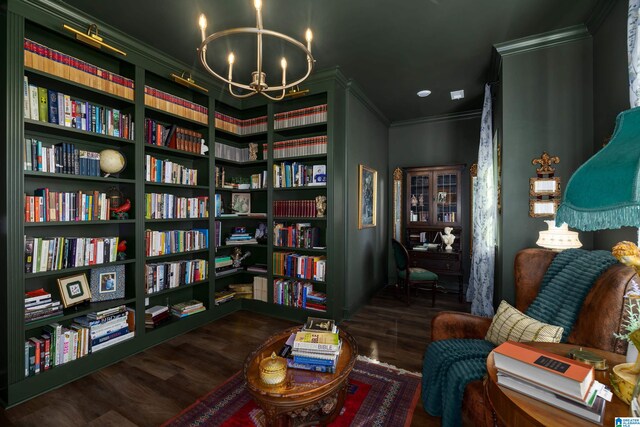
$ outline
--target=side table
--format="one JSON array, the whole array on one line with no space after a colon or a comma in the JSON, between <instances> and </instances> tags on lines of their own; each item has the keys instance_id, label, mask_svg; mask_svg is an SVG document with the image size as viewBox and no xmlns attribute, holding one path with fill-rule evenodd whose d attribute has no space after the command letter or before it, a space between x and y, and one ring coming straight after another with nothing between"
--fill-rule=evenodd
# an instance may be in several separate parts
<instances>
[{"instance_id":1,"label":"side table","mask_svg":"<svg viewBox=\"0 0 640 427\"><path fill-rule=\"evenodd\" d=\"M492 351L487 360L488 379L485 383L485 391L487 399L493 410L498 426L549 426L560 427L595 426L592 422L586 420L527 396L497 385L497 374ZM624 417L629 416L629 406L622 401L614 393L611 402L607 402L603 419L603 426L614 426L614 417ZM583 348L606 358L608 366L608 371L595 371L597 381L609 386L609 375L614 365L625 362L625 356L591 348ZM540 343L536 342L527 344L560 355L566 356L569 351L579 346L570 344Z\"/></svg>"}]
</instances>

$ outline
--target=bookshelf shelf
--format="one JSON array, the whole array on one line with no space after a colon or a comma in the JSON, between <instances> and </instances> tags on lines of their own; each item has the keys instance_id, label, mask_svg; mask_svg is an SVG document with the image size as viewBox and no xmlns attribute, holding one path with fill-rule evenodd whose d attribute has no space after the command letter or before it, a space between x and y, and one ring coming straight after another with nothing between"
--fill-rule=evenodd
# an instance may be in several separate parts
<instances>
[{"instance_id":1,"label":"bookshelf shelf","mask_svg":"<svg viewBox=\"0 0 640 427\"><path fill-rule=\"evenodd\" d=\"M297 161L304 162L302 161L321 160L325 160L325 162L327 158L327 154L313 154L315 155L297 156L291 156L276 158L274 160L274 164L285 161Z\"/></svg>"},{"instance_id":2,"label":"bookshelf shelf","mask_svg":"<svg viewBox=\"0 0 640 427\"><path fill-rule=\"evenodd\" d=\"M224 165L239 166L258 166L262 165L266 166L267 164L267 160L258 160L242 162L224 159L225 158L216 157L215 160L216 164Z\"/></svg>"},{"instance_id":3,"label":"bookshelf shelf","mask_svg":"<svg viewBox=\"0 0 640 427\"><path fill-rule=\"evenodd\" d=\"M209 251L208 247L207 249L203 249L188 251L179 252L170 254L167 254L155 256L149 256L145 257L146 262L147 261L152 261L171 258L185 256L193 254L205 253Z\"/></svg>"},{"instance_id":4,"label":"bookshelf shelf","mask_svg":"<svg viewBox=\"0 0 640 427\"><path fill-rule=\"evenodd\" d=\"M205 221L207 221L210 219L207 217L203 217L199 218L186 218L164 219L146 219L145 217L145 223L162 223L183 222Z\"/></svg>"},{"instance_id":5,"label":"bookshelf shelf","mask_svg":"<svg viewBox=\"0 0 640 427\"><path fill-rule=\"evenodd\" d=\"M183 285L181 285L177 287L166 289L156 292L145 294L145 297L154 297L174 292L179 290L183 290L187 288L192 287L208 284L210 282L207 278L206 280L203 280Z\"/></svg>"},{"instance_id":6,"label":"bookshelf shelf","mask_svg":"<svg viewBox=\"0 0 640 427\"><path fill-rule=\"evenodd\" d=\"M160 153L187 158L198 158L207 159L210 157L207 155L180 150L167 147L150 144L145 144L145 150L154 151Z\"/></svg>"},{"instance_id":7,"label":"bookshelf shelf","mask_svg":"<svg viewBox=\"0 0 640 427\"><path fill-rule=\"evenodd\" d=\"M268 246L269 245L256 243L256 244L233 245L222 245L216 246L216 249L229 249L237 247L237 246L259 248L267 248Z\"/></svg>"},{"instance_id":8,"label":"bookshelf shelf","mask_svg":"<svg viewBox=\"0 0 640 427\"><path fill-rule=\"evenodd\" d=\"M315 190L326 190L328 186L324 185L321 186L319 185L315 186L306 186L288 187L284 187L274 188L273 190L274 192L285 191L294 191Z\"/></svg>"},{"instance_id":9,"label":"bookshelf shelf","mask_svg":"<svg viewBox=\"0 0 640 427\"><path fill-rule=\"evenodd\" d=\"M274 245L273 248L274 251L278 250L279 251L292 251L304 253L314 253L323 254L327 252L327 250L325 249L307 248L289 247L283 246L278 246Z\"/></svg>"},{"instance_id":10,"label":"bookshelf shelf","mask_svg":"<svg viewBox=\"0 0 640 427\"><path fill-rule=\"evenodd\" d=\"M25 178L42 179L47 179L45 180L53 179L98 182L108 184L134 184L137 182L132 179L128 179L108 177L100 177L68 174L44 172L28 171L24 171Z\"/></svg>"},{"instance_id":11,"label":"bookshelf shelf","mask_svg":"<svg viewBox=\"0 0 640 427\"><path fill-rule=\"evenodd\" d=\"M129 259L125 260L119 261L109 263L97 264L86 266L76 267L57 270L41 272L33 273L25 273L25 279L31 279L44 277L51 276L63 275L81 271L83 271L103 267L107 267L127 264L134 263L136 259Z\"/></svg>"},{"instance_id":12,"label":"bookshelf shelf","mask_svg":"<svg viewBox=\"0 0 640 427\"><path fill-rule=\"evenodd\" d=\"M196 185L187 185L168 183L164 183L145 181L145 185L148 186L161 187L174 188L187 189L204 190L208 190L210 186Z\"/></svg>"},{"instance_id":13,"label":"bookshelf shelf","mask_svg":"<svg viewBox=\"0 0 640 427\"><path fill-rule=\"evenodd\" d=\"M254 272L245 270L236 271L232 273L224 274L223 275L217 274L215 276L216 279L220 279L237 276L242 275L262 276L266 274L267 273L259 272Z\"/></svg>"},{"instance_id":14,"label":"bookshelf shelf","mask_svg":"<svg viewBox=\"0 0 640 427\"><path fill-rule=\"evenodd\" d=\"M45 132L55 136L81 139L86 141L93 142L96 140L112 145L123 146L131 145L135 144L135 141L127 139L79 129L59 125L46 122L29 119L24 119L25 131L31 130Z\"/></svg>"},{"instance_id":15,"label":"bookshelf shelf","mask_svg":"<svg viewBox=\"0 0 640 427\"><path fill-rule=\"evenodd\" d=\"M229 188L215 187L215 192L220 192L224 191L224 192L245 193L260 192L264 192L268 191L268 188L252 189L237 189Z\"/></svg>"},{"instance_id":16,"label":"bookshelf shelf","mask_svg":"<svg viewBox=\"0 0 640 427\"><path fill-rule=\"evenodd\" d=\"M327 217L289 217L277 216L272 219L279 221L299 221L303 222L316 221L327 221Z\"/></svg>"},{"instance_id":17,"label":"bookshelf shelf","mask_svg":"<svg viewBox=\"0 0 640 427\"><path fill-rule=\"evenodd\" d=\"M310 133L321 132L327 129L327 122L321 122L319 123L315 123L304 125L297 126L293 126L282 128L275 129L275 132L281 134L287 134L295 132L299 132L302 131Z\"/></svg>"},{"instance_id":18,"label":"bookshelf shelf","mask_svg":"<svg viewBox=\"0 0 640 427\"><path fill-rule=\"evenodd\" d=\"M318 281L314 280L301 278L290 276L273 274L273 277L276 278L290 279L300 281L309 282L315 284L322 285L326 285L326 282L322 281Z\"/></svg>"},{"instance_id":19,"label":"bookshelf shelf","mask_svg":"<svg viewBox=\"0 0 640 427\"><path fill-rule=\"evenodd\" d=\"M97 311L104 310L122 305L128 305L136 302L136 298L132 298L128 299L120 299L101 302L93 302L70 307L64 309L64 314L60 316L43 319L25 323L25 330L31 330L39 328L54 322L61 322L78 317L83 316L89 313Z\"/></svg>"},{"instance_id":20,"label":"bookshelf shelf","mask_svg":"<svg viewBox=\"0 0 640 427\"><path fill-rule=\"evenodd\" d=\"M197 125L205 128L206 124L197 120L192 119L176 114L171 113L145 104L145 115L151 115L155 117L160 117L163 121L172 122L178 121L188 125Z\"/></svg>"},{"instance_id":21,"label":"bookshelf shelf","mask_svg":"<svg viewBox=\"0 0 640 427\"><path fill-rule=\"evenodd\" d=\"M77 90L74 88L80 88L85 91L91 92L106 97L111 98L127 105L133 106L135 103L133 100L88 86L81 83L66 79L37 69L25 66L25 73L36 75L62 83L69 86L70 89Z\"/></svg>"},{"instance_id":22,"label":"bookshelf shelf","mask_svg":"<svg viewBox=\"0 0 640 427\"><path fill-rule=\"evenodd\" d=\"M238 139L242 139L246 140L248 138L254 139L257 137L262 136L266 139L269 132L265 131L250 133L242 135L229 131L223 129L215 126L215 131L217 136L219 136L223 138L227 137L228 138L233 138L232 140ZM250 142L252 141L247 141Z\"/></svg>"},{"instance_id":23,"label":"bookshelf shelf","mask_svg":"<svg viewBox=\"0 0 640 427\"><path fill-rule=\"evenodd\" d=\"M261 220L263 221L267 219L267 218L266 214L265 216L233 216L215 217L215 220L225 221L250 220Z\"/></svg>"},{"instance_id":24,"label":"bookshelf shelf","mask_svg":"<svg viewBox=\"0 0 640 427\"><path fill-rule=\"evenodd\" d=\"M66 226L72 226L95 225L111 225L130 224L134 224L136 221L133 219L128 219L126 220L106 220L84 221L56 221L34 222L25 222L24 225L26 227L41 227Z\"/></svg>"},{"instance_id":25,"label":"bookshelf shelf","mask_svg":"<svg viewBox=\"0 0 640 427\"><path fill-rule=\"evenodd\" d=\"M145 333L154 335L166 329L170 329L175 328L178 326L182 326L191 329L200 325L206 319L209 308L205 311L193 314L189 316L183 318L179 318L172 315L166 322L154 328L145 328Z\"/></svg>"}]
</instances>

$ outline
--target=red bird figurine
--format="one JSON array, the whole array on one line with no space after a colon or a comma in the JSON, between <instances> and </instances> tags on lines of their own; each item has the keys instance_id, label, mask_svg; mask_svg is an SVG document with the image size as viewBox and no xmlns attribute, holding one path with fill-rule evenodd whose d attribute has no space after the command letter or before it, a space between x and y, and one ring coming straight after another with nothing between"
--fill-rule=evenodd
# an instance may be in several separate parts
<instances>
[{"instance_id":1,"label":"red bird figurine","mask_svg":"<svg viewBox=\"0 0 640 427\"><path fill-rule=\"evenodd\" d=\"M126 252L127 246L126 248L127 241L125 240L121 240L123 241L120 241L117 247L117 252Z\"/></svg>"},{"instance_id":2,"label":"red bird figurine","mask_svg":"<svg viewBox=\"0 0 640 427\"><path fill-rule=\"evenodd\" d=\"M117 213L124 213L129 211L131 207L131 204L130 199L126 199L126 201L122 204L116 208L111 208L111 211Z\"/></svg>"}]
</instances>

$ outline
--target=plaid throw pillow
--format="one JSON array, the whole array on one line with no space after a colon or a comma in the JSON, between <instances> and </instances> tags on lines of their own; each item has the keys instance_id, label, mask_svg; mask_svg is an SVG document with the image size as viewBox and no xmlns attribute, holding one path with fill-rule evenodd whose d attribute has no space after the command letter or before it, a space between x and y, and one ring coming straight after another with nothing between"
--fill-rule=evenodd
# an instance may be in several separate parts
<instances>
[{"instance_id":1,"label":"plaid throw pillow","mask_svg":"<svg viewBox=\"0 0 640 427\"><path fill-rule=\"evenodd\" d=\"M492 322L484 339L498 345L506 341L528 342L529 341L548 342L559 343L563 333L563 328L538 321L524 314L503 300L493 318Z\"/></svg>"}]
</instances>

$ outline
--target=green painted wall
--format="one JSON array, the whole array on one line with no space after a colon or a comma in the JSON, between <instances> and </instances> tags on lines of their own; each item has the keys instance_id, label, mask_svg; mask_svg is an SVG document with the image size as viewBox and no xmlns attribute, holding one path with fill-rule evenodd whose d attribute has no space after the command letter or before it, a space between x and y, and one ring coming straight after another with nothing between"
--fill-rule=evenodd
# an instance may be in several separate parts
<instances>
[{"instance_id":1,"label":"green painted wall","mask_svg":"<svg viewBox=\"0 0 640 427\"><path fill-rule=\"evenodd\" d=\"M386 264L388 247L386 237L389 226L386 208L389 193L387 167L388 125L383 118L351 81L348 86L346 100L346 138L347 162L346 166L347 186L347 194L345 200L347 204L346 238L346 282L344 286L345 292L345 316L349 316L385 284L387 275ZM358 230L358 171L360 163L378 171L377 190L377 227Z\"/></svg>"},{"instance_id":2,"label":"green painted wall","mask_svg":"<svg viewBox=\"0 0 640 427\"><path fill-rule=\"evenodd\" d=\"M618 113L629 108L627 53L626 35L627 27L627 2L617 1L602 25L598 28L593 37L594 77L594 152L600 149L604 140L612 135L615 125L615 120ZM616 243L623 240L629 240L635 242L637 238L635 228L625 228L621 229L593 232L594 248L609 250Z\"/></svg>"},{"instance_id":3,"label":"green painted wall","mask_svg":"<svg viewBox=\"0 0 640 427\"><path fill-rule=\"evenodd\" d=\"M529 178L535 176L536 172L531 160L538 157L546 150L549 154L559 156L561 160L555 171L565 185L574 170L592 155L593 85L592 39L588 37L557 45L507 55L502 57L502 106L502 190L503 200L501 260L500 282L496 285L496 298L514 302L513 261L517 252L523 248L534 247L540 230L547 229L543 219L530 218L528 214L529 198ZM582 233L580 237L586 249L592 247L592 236Z\"/></svg>"},{"instance_id":4,"label":"green painted wall","mask_svg":"<svg viewBox=\"0 0 640 427\"><path fill-rule=\"evenodd\" d=\"M406 122L397 122L391 125L389 132L389 178L397 167L431 166L457 164L467 164L462 176L462 189L464 196L462 200L463 225L464 231L462 244L465 278L464 283L468 283L469 261L469 179L468 167L477 161L477 157L480 129L480 112L474 112L459 116L432 118L422 120ZM389 273L389 283L395 283L395 264L391 252L388 257ZM390 216L392 211L392 200L388 201L387 208ZM390 242L393 232L389 228L386 241ZM457 289L457 283L455 278L451 278L454 288Z\"/></svg>"}]
</instances>

